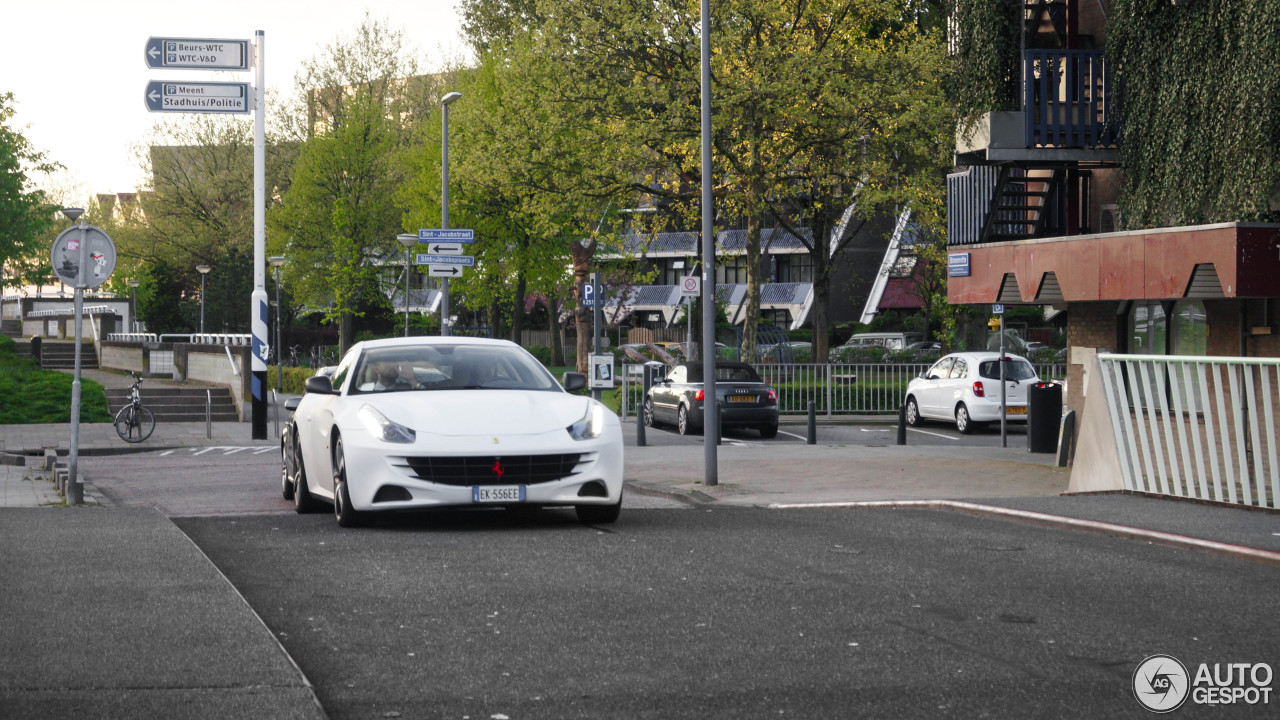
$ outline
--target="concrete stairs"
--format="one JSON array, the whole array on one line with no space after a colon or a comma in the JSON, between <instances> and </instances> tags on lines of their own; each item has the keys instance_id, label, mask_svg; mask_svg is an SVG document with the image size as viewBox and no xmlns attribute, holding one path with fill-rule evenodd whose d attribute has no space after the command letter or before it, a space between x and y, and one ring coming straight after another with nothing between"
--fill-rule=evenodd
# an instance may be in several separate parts
<instances>
[{"instance_id":1,"label":"concrete stairs","mask_svg":"<svg viewBox=\"0 0 1280 720\"><path fill-rule=\"evenodd\" d=\"M41 367L46 369L65 370L72 370L75 366L75 342L44 340L41 346ZM81 365L82 369L98 369L97 357L91 340L86 342L82 340ZM29 351L30 345L28 341L27 346Z\"/></svg>"},{"instance_id":2,"label":"concrete stairs","mask_svg":"<svg viewBox=\"0 0 1280 720\"><path fill-rule=\"evenodd\" d=\"M213 422L238 422L240 418L235 406L234 399L228 388L149 388L145 385L140 389L143 405L153 413L158 424L165 422L205 422L206 392L212 395L212 413L211 418ZM106 388L105 393L112 416L129 402L129 388Z\"/></svg>"},{"instance_id":3,"label":"concrete stairs","mask_svg":"<svg viewBox=\"0 0 1280 720\"><path fill-rule=\"evenodd\" d=\"M22 340L22 324L21 320L0 320L0 334L7 336L17 341Z\"/></svg>"}]
</instances>

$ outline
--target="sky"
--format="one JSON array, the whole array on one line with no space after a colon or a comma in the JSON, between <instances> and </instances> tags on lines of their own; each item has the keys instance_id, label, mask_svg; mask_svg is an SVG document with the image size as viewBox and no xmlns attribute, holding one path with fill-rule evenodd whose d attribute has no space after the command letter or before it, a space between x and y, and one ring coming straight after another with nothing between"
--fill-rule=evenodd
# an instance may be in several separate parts
<instances>
[{"instance_id":1,"label":"sky","mask_svg":"<svg viewBox=\"0 0 1280 720\"><path fill-rule=\"evenodd\" d=\"M173 0L5 0L0 4L6 29L0 42L0 93L13 92L17 112L9 125L19 130L35 149L67 167L66 172L38 183L55 192L69 189L82 202L94 194L137 191L144 177L131 147L142 143L162 114L148 112L143 98L148 81L254 81L254 72L218 73L200 70L148 69L143 56L149 37L198 38L252 40L256 31L264 31L265 81L267 88L291 97L294 76L301 63L316 56L329 43L351 36L366 16L387 21L392 28L404 30L424 70L440 69L445 58L465 53L455 0L220 0L199 3Z\"/></svg>"}]
</instances>

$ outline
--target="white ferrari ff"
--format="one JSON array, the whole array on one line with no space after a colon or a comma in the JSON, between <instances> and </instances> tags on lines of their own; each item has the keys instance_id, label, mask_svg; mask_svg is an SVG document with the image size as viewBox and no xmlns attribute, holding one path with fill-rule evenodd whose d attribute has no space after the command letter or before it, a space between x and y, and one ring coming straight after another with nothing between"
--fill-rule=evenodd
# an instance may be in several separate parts
<instances>
[{"instance_id":1,"label":"white ferrari ff","mask_svg":"<svg viewBox=\"0 0 1280 720\"><path fill-rule=\"evenodd\" d=\"M531 354L509 341L456 337L418 337L361 342L350 348L331 375L310 378L282 437L282 491L300 513L315 512L330 503L341 527L365 526L375 512L457 506L573 506L583 524L611 523L618 518L622 504L623 438L619 418L597 401L568 392L586 386L585 375L566 372L563 386Z\"/></svg>"}]
</instances>

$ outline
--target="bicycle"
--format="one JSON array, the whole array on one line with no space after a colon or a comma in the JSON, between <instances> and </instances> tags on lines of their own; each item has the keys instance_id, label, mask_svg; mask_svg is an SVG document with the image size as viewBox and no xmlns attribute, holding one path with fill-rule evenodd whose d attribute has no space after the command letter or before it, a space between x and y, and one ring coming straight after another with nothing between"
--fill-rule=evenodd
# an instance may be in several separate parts
<instances>
[{"instance_id":1,"label":"bicycle","mask_svg":"<svg viewBox=\"0 0 1280 720\"><path fill-rule=\"evenodd\" d=\"M153 413L142 405L140 389L143 380L131 371L128 373L135 379L130 391L130 402L117 413L114 420L114 426L117 433L125 442L136 443L146 440L153 433L155 426L155 421Z\"/></svg>"}]
</instances>

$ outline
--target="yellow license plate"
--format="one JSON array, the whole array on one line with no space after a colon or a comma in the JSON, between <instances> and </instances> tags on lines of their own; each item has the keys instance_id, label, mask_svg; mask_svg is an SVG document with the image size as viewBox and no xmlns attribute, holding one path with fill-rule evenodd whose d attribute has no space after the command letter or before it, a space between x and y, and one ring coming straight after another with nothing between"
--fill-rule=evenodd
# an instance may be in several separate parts
<instances>
[{"instance_id":1,"label":"yellow license plate","mask_svg":"<svg viewBox=\"0 0 1280 720\"><path fill-rule=\"evenodd\" d=\"M756 398L751 395L732 395L728 398L730 402L754 402Z\"/></svg>"},{"instance_id":2,"label":"yellow license plate","mask_svg":"<svg viewBox=\"0 0 1280 720\"><path fill-rule=\"evenodd\" d=\"M1025 407L1007 407L1007 414L1026 414L1027 411Z\"/></svg>"}]
</instances>

